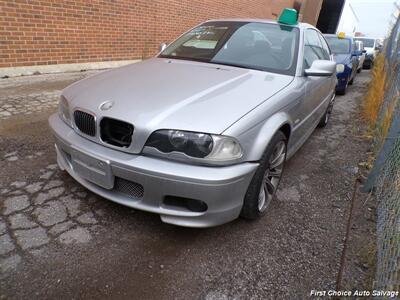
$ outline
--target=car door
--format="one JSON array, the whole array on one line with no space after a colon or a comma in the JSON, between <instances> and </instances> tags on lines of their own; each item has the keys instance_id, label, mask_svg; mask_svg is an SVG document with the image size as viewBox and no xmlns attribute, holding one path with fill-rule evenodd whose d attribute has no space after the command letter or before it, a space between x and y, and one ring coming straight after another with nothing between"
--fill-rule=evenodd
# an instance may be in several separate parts
<instances>
[{"instance_id":1,"label":"car door","mask_svg":"<svg viewBox=\"0 0 400 300\"><path fill-rule=\"evenodd\" d=\"M363 63L365 59L365 56L363 42L359 41L355 41L355 45L357 53L358 63L358 68L356 69L360 69L361 68Z\"/></svg>"},{"instance_id":2,"label":"car door","mask_svg":"<svg viewBox=\"0 0 400 300\"><path fill-rule=\"evenodd\" d=\"M300 135L306 138L312 133L327 107L333 90L332 83L334 82L332 77L303 76L302 78L305 89L305 95L301 105L301 128L298 128ZM303 68L304 70L310 68L312 64L315 60L331 60L330 50L325 40L318 31L310 28L305 30L304 35L304 57Z\"/></svg>"},{"instance_id":3,"label":"car door","mask_svg":"<svg viewBox=\"0 0 400 300\"><path fill-rule=\"evenodd\" d=\"M356 76L357 68L358 70L359 61L358 56L356 54L356 46L354 42L355 41L352 41L351 46L351 57L352 73L350 77L350 79L354 78Z\"/></svg>"},{"instance_id":4,"label":"car door","mask_svg":"<svg viewBox=\"0 0 400 300\"><path fill-rule=\"evenodd\" d=\"M324 95L330 99L334 96L334 93L337 82L336 75L336 73L329 78L330 77L326 78L326 82L324 86L325 90L324 91ZM320 39L322 44L322 51L323 59L333 61L333 56L331 52L328 44L326 40L322 34L318 33Z\"/></svg>"},{"instance_id":5,"label":"car door","mask_svg":"<svg viewBox=\"0 0 400 300\"><path fill-rule=\"evenodd\" d=\"M365 50L363 42L360 42L361 46L362 55L360 60L359 63L359 67L362 68L364 62L366 57L366 50Z\"/></svg>"}]
</instances>

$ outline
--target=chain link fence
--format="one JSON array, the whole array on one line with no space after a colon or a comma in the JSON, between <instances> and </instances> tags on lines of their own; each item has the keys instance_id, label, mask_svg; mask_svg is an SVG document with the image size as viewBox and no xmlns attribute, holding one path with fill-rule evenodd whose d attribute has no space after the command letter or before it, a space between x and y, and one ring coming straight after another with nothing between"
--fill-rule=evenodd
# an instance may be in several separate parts
<instances>
[{"instance_id":1,"label":"chain link fence","mask_svg":"<svg viewBox=\"0 0 400 300\"><path fill-rule=\"evenodd\" d=\"M375 142L380 148L373 167L364 188L366 190L373 190L377 200L377 267L376 280L374 288L380 290L385 290L400 291L400 103L399 99L400 83L400 19L398 19L394 27L390 36L386 42L383 53L385 57L385 64L384 71L386 75L385 96L379 114L376 127L379 132L378 137Z\"/></svg>"}]
</instances>

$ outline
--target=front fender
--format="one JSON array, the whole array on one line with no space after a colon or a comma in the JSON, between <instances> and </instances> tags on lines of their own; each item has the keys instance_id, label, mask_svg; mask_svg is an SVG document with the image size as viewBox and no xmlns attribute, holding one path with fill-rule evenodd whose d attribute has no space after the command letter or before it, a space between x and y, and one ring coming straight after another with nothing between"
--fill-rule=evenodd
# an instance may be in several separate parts
<instances>
[{"instance_id":1,"label":"front fender","mask_svg":"<svg viewBox=\"0 0 400 300\"><path fill-rule=\"evenodd\" d=\"M267 119L257 124L250 129L240 134L237 138L242 146L245 154L243 159L247 161L256 161L260 160L266 148L270 141L277 131L285 125L289 125L292 129L292 121L289 115L285 112L281 111L273 115Z\"/></svg>"}]
</instances>

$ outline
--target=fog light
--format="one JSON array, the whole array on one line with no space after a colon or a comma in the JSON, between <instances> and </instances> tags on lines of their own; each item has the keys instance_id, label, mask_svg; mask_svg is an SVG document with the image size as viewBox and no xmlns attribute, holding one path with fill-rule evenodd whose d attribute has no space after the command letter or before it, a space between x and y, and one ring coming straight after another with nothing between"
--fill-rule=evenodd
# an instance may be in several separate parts
<instances>
[{"instance_id":1,"label":"fog light","mask_svg":"<svg viewBox=\"0 0 400 300\"><path fill-rule=\"evenodd\" d=\"M173 196L165 196L164 199L163 204L167 206L178 207L194 212L203 212L207 210L208 208L207 204L203 201L194 199L181 197Z\"/></svg>"}]
</instances>

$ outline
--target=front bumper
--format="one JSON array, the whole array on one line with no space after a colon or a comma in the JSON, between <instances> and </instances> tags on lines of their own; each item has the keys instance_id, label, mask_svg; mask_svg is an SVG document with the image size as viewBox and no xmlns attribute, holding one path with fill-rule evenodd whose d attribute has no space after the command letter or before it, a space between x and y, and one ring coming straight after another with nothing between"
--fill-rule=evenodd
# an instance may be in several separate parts
<instances>
[{"instance_id":1,"label":"front bumper","mask_svg":"<svg viewBox=\"0 0 400 300\"><path fill-rule=\"evenodd\" d=\"M258 163L244 163L236 165L223 167L213 167L184 164L141 155L129 154L100 145L86 139L77 134L59 118L58 114L54 114L48 119L56 141L57 161L60 168L67 171L73 178L88 189L97 194L112 201L137 209L159 214L163 222L190 227L207 227L219 225L236 219L239 215L243 204L243 200L249 184L258 166ZM112 177L122 179L142 186L143 192L141 197L134 197L118 190L114 187L103 187L86 179L78 173L71 160L71 153L77 149L87 157L98 158L108 163L110 167ZM194 211L182 206L171 205L165 201L167 196L193 199L203 201L207 206L206 211Z\"/></svg>"}]
</instances>

